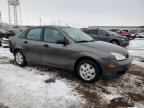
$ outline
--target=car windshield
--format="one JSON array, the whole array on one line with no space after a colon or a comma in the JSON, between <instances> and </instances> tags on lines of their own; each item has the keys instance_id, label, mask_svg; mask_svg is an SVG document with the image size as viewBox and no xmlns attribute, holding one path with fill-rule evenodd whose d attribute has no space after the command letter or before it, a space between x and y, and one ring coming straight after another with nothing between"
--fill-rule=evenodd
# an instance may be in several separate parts
<instances>
[{"instance_id":1,"label":"car windshield","mask_svg":"<svg viewBox=\"0 0 144 108\"><path fill-rule=\"evenodd\" d=\"M111 34L113 36L120 36L118 33L110 31L108 31L110 35Z\"/></svg>"},{"instance_id":2,"label":"car windshield","mask_svg":"<svg viewBox=\"0 0 144 108\"><path fill-rule=\"evenodd\" d=\"M68 34L74 41L74 42L79 43L86 42L90 42L95 41L93 38L83 32L78 29L69 27L65 27L61 29Z\"/></svg>"},{"instance_id":3,"label":"car windshield","mask_svg":"<svg viewBox=\"0 0 144 108\"><path fill-rule=\"evenodd\" d=\"M121 36L117 33L106 29L101 29L105 31L112 36Z\"/></svg>"}]
</instances>

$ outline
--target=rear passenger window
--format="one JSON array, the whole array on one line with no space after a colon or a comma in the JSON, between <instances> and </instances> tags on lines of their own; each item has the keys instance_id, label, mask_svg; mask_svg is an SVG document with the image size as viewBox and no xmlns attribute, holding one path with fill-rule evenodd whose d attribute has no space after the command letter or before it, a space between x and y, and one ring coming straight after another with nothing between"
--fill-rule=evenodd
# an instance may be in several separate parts
<instances>
[{"instance_id":1,"label":"rear passenger window","mask_svg":"<svg viewBox=\"0 0 144 108\"><path fill-rule=\"evenodd\" d=\"M33 28L35 29L30 29L27 35L27 39L34 40L35 40L39 41L41 36L42 30L42 28Z\"/></svg>"}]
</instances>

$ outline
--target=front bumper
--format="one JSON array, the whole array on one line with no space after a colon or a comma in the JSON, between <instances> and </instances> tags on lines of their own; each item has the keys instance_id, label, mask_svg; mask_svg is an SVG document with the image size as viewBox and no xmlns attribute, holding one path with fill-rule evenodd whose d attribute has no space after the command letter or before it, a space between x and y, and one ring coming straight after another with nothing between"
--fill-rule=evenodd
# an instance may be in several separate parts
<instances>
[{"instance_id":1,"label":"front bumper","mask_svg":"<svg viewBox=\"0 0 144 108\"><path fill-rule=\"evenodd\" d=\"M120 45L123 46L128 46L129 45L129 41L128 40L122 41L124 40L120 41Z\"/></svg>"},{"instance_id":2,"label":"front bumper","mask_svg":"<svg viewBox=\"0 0 144 108\"><path fill-rule=\"evenodd\" d=\"M113 70L109 70L106 66L107 64L104 63L102 67L102 71L104 76L113 77L117 77L123 75L129 68L132 62L133 58L130 56L125 60L121 61L113 62L112 63L117 65L117 68ZM112 62L110 61L109 61L110 63Z\"/></svg>"}]
</instances>

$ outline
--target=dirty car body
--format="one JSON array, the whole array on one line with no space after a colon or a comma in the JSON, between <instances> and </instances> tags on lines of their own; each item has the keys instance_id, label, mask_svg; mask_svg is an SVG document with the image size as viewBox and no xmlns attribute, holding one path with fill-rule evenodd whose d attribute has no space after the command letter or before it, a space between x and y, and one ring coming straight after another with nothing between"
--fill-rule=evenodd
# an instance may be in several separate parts
<instances>
[{"instance_id":1,"label":"dirty car body","mask_svg":"<svg viewBox=\"0 0 144 108\"><path fill-rule=\"evenodd\" d=\"M83 81L89 82L93 82L97 80L101 75L103 75L111 77L115 77L125 73L129 67L132 61L132 57L129 54L127 50L119 46L110 43L99 41L94 40L93 38L79 30L71 27L48 26L39 26L41 27L36 27L30 28L20 33L15 36L10 38L9 47L10 45L10 51L14 54L16 62L18 65L22 66L26 63L23 62L32 63L36 63L40 64L54 66L69 69L77 73ZM21 55L22 60L17 58Z\"/></svg>"}]
</instances>

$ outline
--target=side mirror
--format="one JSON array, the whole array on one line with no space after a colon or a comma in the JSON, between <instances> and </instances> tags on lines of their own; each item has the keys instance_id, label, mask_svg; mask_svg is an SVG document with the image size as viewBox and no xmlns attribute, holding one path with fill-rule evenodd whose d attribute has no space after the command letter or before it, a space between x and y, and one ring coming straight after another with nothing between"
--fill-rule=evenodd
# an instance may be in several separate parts
<instances>
[{"instance_id":1,"label":"side mirror","mask_svg":"<svg viewBox=\"0 0 144 108\"><path fill-rule=\"evenodd\" d=\"M61 39L63 40L59 40L55 43L60 44L67 45L67 40L65 39Z\"/></svg>"}]
</instances>

